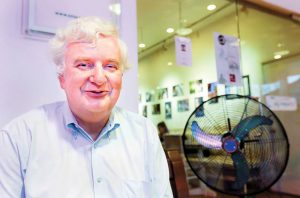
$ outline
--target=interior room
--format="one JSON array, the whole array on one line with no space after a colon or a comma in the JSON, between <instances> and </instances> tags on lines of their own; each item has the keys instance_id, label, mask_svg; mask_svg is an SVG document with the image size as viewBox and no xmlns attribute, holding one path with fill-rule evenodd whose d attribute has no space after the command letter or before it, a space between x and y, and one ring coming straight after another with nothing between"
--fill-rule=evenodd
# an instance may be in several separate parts
<instances>
[{"instance_id":1,"label":"interior room","mask_svg":"<svg viewBox=\"0 0 300 198\"><path fill-rule=\"evenodd\" d=\"M0 135L4 134L7 123L33 109L52 102L68 100L61 86L58 74L49 54L49 40L54 37L56 30L71 20L85 16L97 16L110 21L118 28L120 38L127 44L130 69L121 74L122 90L116 106L133 112L137 118L145 122L153 123L154 137L165 161L165 167L169 169L169 180L174 198L235 197L276 197L287 198L300 197L300 157L299 153L300 125L300 41L300 2L291 0L135 0L128 1L114 0L73 1L69 0L54 1L50 0L25 0L19 1L3 0L0 9L0 44L1 48L0 81L1 96L0 103ZM148 184L143 178L124 178L129 180L129 192L141 186L147 190ZM97 136L110 124L109 116ZM123 171L124 166L116 159L112 162ZM0 162L6 151L1 150L2 136L0 136ZM95 186L103 181L100 177L96 179L92 176ZM16 146L11 153L18 154L23 150ZM11 168L14 161L9 161L9 166L0 166L0 175L2 167ZM134 156L143 149L128 153ZM96 148L92 138L91 150ZM138 145L125 144L132 149ZM8 139L12 145L19 142ZM158 158L151 161L153 164L162 158ZM65 144L71 149L73 144ZM119 152L113 152L113 156L117 156ZM25 174L27 169L19 169ZM0 196L2 183L0 176ZM48 149L53 149L46 143ZM135 168L128 168L134 172Z\"/></svg>"},{"instance_id":2,"label":"interior room","mask_svg":"<svg viewBox=\"0 0 300 198\"><path fill-rule=\"evenodd\" d=\"M287 10L262 1L229 1L225 0L205 1L182 0L176 1L159 1L155 3L141 0L137 4L138 21L139 63L138 77L139 83L139 113L149 118L156 124L163 121L167 125L169 132L166 136L170 143L164 143L166 147L174 147L176 137L179 137L178 144L182 144L181 136L186 129L191 115L200 104L209 99L209 84L217 81L217 73L214 40L214 33L218 32L238 38L240 48L241 64L244 84L242 90L232 89L230 93L248 95L266 104L266 96L272 95L292 96L299 102L299 82L298 78L300 71L298 66L299 60L300 44L295 40L300 32L300 24L297 16L299 11ZM273 191L296 195L300 195L297 188L300 180L298 146L299 110L275 110L287 133L290 145L290 155L287 167L282 177L272 189ZM190 39L192 44L192 62L190 66L176 64L176 36L182 36ZM194 175L185 171L192 176L187 176L190 193L197 192L194 186L203 186L195 184ZM199 92L191 90L191 84L199 82ZM174 89L179 85L182 90L182 95L174 95ZM217 95L225 94L223 89L219 88ZM181 146L181 156L185 158L183 149ZM295 77L295 81L287 80ZM190 169L187 164L185 169ZM215 8L210 11L210 7ZM186 107L181 108L182 104Z\"/></svg>"}]
</instances>

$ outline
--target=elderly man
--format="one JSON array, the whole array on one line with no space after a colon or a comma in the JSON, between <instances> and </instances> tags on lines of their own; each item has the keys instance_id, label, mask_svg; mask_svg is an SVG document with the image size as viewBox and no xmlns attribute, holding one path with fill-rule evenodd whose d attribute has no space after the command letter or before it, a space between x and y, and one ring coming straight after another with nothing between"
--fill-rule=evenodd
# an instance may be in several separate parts
<instances>
[{"instance_id":1,"label":"elderly man","mask_svg":"<svg viewBox=\"0 0 300 198\"><path fill-rule=\"evenodd\" d=\"M0 133L0 198L12 197L41 198L99 198L129 198L133 197L140 198L147 197L151 198L172 197L169 179L167 162L157 134L156 128L149 120L115 106L118 99L122 85L122 76L127 67L127 57L125 44L118 38L117 32L114 26L95 17L83 17L70 22L66 28L59 30L54 38L50 42L61 88L66 92L67 102L59 102L46 105L31 111L15 119L3 128Z\"/></svg>"}]
</instances>

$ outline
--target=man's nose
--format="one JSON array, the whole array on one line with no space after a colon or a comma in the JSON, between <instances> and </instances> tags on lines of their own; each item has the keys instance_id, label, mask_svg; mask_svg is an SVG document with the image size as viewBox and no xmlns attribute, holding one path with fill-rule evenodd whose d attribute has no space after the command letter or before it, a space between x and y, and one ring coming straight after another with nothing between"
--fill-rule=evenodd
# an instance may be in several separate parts
<instances>
[{"instance_id":1,"label":"man's nose","mask_svg":"<svg viewBox=\"0 0 300 198\"><path fill-rule=\"evenodd\" d=\"M90 80L95 83L98 84L102 84L107 81L105 71L102 66L102 63L96 63L95 68L94 66L93 70Z\"/></svg>"}]
</instances>

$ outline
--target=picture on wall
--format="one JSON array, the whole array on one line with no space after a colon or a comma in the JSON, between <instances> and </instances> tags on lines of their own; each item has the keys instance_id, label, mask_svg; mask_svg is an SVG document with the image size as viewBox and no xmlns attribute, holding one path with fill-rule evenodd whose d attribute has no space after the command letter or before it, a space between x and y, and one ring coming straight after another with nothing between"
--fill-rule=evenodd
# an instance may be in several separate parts
<instances>
[{"instance_id":1,"label":"picture on wall","mask_svg":"<svg viewBox=\"0 0 300 198\"><path fill-rule=\"evenodd\" d=\"M194 98L195 109L196 108L201 105L203 101L203 97L198 97Z\"/></svg>"},{"instance_id":2,"label":"picture on wall","mask_svg":"<svg viewBox=\"0 0 300 198\"><path fill-rule=\"evenodd\" d=\"M154 94L151 92L146 92L145 95L146 102L153 102L154 100Z\"/></svg>"},{"instance_id":3,"label":"picture on wall","mask_svg":"<svg viewBox=\"0 0 300 198\"><path fill-rule=\"evenodd\" d=\"M171 119L172 117L172 113L171 102L165 102L165 119Z\"/></svg>"},{"instance_id":4,"label":"picture on wall","mask_svg":"<svg viewBox=\"0 0 300 198\"><path fill-rule=\"evenodd\" d=\"M172 87L172 96L174 97L179 96L183 96L184 94L183 84L178 84Z\"/></svg>"},{"instance_id":5,"label":"picture on wall","mask_svg":"<svg viewBox=\"0 0 300 198\"><path fill-rule=\"evenodd\" d=\"M161 100L169 98L168 97L168 88L161 88L159 89L158 90L158 100Z\"/></svg>"},{"instance_id":6,"label":"picture on wall","mask_svg":"<svg viewBox=\"0 0 300 198\"><path fill-rule=\"evenodd\" d=\"M139 93L139 103L143 102L142 101L142 95L143 94Z\"/></svg>"},{"instance_id":7,"label":"picture on wall","mask_svg":"<svg viewBox=\"0 0 300 198\"><path fill-rule=\"evenodd\" d=\"M185 99L183 100L179 100L177 103L177 108L178 112L182 112L189 111L189 99Z\"/></svg>"},{"instance_id":8,"label":"picture on wall","mask_svg":"<svg viewBox=\"0 0 300 198\"><path fill-rule=\"evenodd\" d=\"M217 96L217 82L212 82L214 83L209 83L208 86L208 99L212 98ZM208 101L211 103L215 103L218 102L217 99L212 100Z\"/></svg>"},{"instance_id":9,"label":"picture on wall","mask_svg":"<svg viewBox=\"0 0 300 198\"><path fill-rule=\"evenodd\" d=\"M195 81L190 81L189 84L189 90L190 94L195 94L202 93L203 91L203 87L202 80L193 80Z\"/></svg>"},{"instance_id":10,"label":"picture on wall","mask_svg":"<svg viewBox=\"0 0 300 198\"><path fill-rule=\"evenodd\" d=\"M195 113L196 117L200 117L204 116L204 111L203 106L199 106L203 103L203 97L196 97L194 100L195 105L195 109L197 109Z\"/></svg>"},{"instance_id":11,"label":"picture on wall","mask_svg":"<svg viewBox=\"0 0 300 198\"><path fill-rule=\"evenodd\" d=\"M147 117L147 105L144 105L143 108L143 116L146 117Z\"/></svg>"},{"instance_id":12,"label":"picture on wall","mask_svg":"<svg viewBox=\"0 0 300 198\"><path fill-rule=\"evenodd\" d=\"M152 105L152 114L155 115L161 114L160 104L156 104Z\"/></svg>"}]
</instances>

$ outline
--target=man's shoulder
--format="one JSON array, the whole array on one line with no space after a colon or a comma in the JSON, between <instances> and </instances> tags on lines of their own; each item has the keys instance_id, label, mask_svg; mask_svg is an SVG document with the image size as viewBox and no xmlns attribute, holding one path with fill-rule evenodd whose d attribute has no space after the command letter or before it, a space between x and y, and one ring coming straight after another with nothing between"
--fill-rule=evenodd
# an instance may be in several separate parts
<instances>
[{"instance_id":1,"label":"man's shoulder","mask_svg":"<svg viewBox=\"0 0 300 198\"><path fill-rule=\"evenodd\" d=\"M42 123L48 117L47 114L55 114L56 111L66 103L62 101L59 102L56 102L48 104L43 105L28 111L28 112L22 114L12 120L7 124L4 126L2 130L8 130L9 128L24 127L28 128L29 127L32 125L36 125L38 123Z\"/></svg>"}]
</instances>

